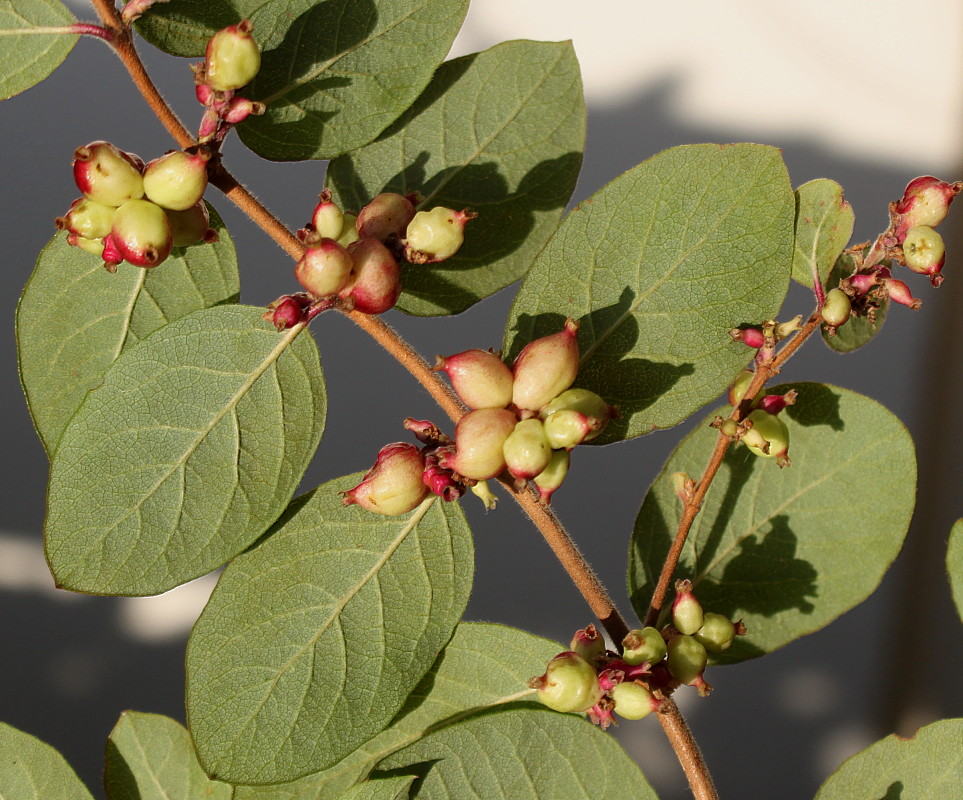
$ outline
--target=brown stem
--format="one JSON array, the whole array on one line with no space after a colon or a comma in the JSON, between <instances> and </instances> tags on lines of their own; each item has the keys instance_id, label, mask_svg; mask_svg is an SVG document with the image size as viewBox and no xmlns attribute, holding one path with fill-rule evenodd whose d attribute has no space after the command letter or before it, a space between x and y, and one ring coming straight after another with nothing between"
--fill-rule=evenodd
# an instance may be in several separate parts
<instances>
[{"instance_id":1,"label":"brown stem","mask_svg":"<svg viewBox=\"0 0 963 800\"><path fill-rule=\"evenodd\" d=\"M721 465L732 439L720 432L706 467L693 493L685 503L675 537L665 560L645 618L644 625L656 625L667 595L670 584L692 525L711 484ZM754 376L745 393L745 400L730 414L729 419L738 422L749 413L751 401L769 380L779 372L782 366L818 328L822 318L817 311L794 336L788 340L769 362L757 365Z\"/></svg>"},{"instance_id":2,"label":"brown stem","mask_svg":"<svg viewBox=\"0 0 963 800\"><path fill-rule=\"evenodd\" d=\"M686 776L695 800L718 800L719 797L704 759L691 731L676 704L670 697L663 701L657 716L678 758Z\"/></svg>"}]
</instances>

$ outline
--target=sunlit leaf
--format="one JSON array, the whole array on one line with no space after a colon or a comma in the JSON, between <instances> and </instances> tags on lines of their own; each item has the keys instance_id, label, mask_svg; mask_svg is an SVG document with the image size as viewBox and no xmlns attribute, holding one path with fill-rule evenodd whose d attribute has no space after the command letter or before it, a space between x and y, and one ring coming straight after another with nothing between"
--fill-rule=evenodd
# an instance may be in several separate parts
<instances>
[{"instance_id":1,"label":"sunlit leaf","mask_svg":"<svg viewBox=\"0 0 963 800\"><path fill-rule=\"evenodd\" d=\"M792 273L793 279L805 286L812 288L814 274L818 275L821 284L825 287L827 278L841 252L848 243L853 231L855 216L851 206L844 198L842 187L834 181L827 179L816 179L800 186L796 191L795 245L793 254Z\"/></svg>"},{"instance_id":2,"label":"sunlit leaf","mask_svg":"<svg viewBox=\"0 0 963 800\"><path fill-rule=\"evenodd\" d=\"M63 62L76 42L79 36L54 29L73 24L76 20L67 7L58 0L0 0L0 100L4 100L28 89L45 79Z\"/></svg>"},{"instance_id":3,"label":"sunlit leaf","mask_svg":"<svg viewBox=\"0 0 963 800\"><path fill-rule=\"evenodd\" d=\"M92 796L60 753L50 746L33 737L6 724L0 722L0 798L6 800L92 800Z\"/></svg>"}]
</instances>

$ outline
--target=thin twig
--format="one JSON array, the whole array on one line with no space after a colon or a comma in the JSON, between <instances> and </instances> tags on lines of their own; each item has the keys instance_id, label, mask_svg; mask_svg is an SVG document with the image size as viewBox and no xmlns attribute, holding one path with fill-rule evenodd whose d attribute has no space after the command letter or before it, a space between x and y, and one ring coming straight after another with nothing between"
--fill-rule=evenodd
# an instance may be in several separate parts
<instances>
[{"instance_id":1,"label":"thin twig","mask_svg":"<svg viewBox=\"0 0 963 800\"><path fill-rule=\"evenodd\" d=\"M701 752L690 730L677 705L670 697L662 701L657 717L679 760L688 781L695 800L718 800L719 796Z\"/></svg>"}]
</instances>

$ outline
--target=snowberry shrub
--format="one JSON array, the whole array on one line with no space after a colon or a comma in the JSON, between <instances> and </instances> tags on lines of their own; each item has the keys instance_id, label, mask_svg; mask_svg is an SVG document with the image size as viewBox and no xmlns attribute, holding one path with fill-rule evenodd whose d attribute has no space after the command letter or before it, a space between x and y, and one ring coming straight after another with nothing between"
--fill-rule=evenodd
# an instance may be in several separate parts
<instances>
[{"instance_id":1,"label":"snowberry shrub","mask_svg":"<svg viewBox=\"0 0 963 800\"><path fill-rule=\"evenodd\" d=\"M17 55L0 85L9 97L52 73L81 33L112 46L175 146L147 162L104 140L77 147L72 173L81 198L64 197L56 233L37 261L17 311L20 376L33 421L51 462L44 539L50 571L62 590L121 596L156 595L223 566L217 588L194 626L186 652L186 729L168 718L128 712L112 731L104 781L109 800L148 797L540 798L655 797L645 777L605 729L617 721L658 719L697 798L716 797L710 771L673 698L678 691L709 697L714 666L760 657L824 626L871 594L900 549L913 511L916 468L913 444L899 420L867 396L815 383L770 386L786 361L819 332L831 348L852 351L870 340L892 301L916 310L949 265L938 227L963 185L923 175L890 203L888 224L873 241L850 244L854 216L837 183L823 178L794 189L778 149L752 144L683 146L655 154L564 215L577 175L586 122L571 44L515 41L445 63L468 0L372 0L378 14L331 0L250 6L237 0L207 4L92 1L97 23L79 22L56 0L0 4L6 43ZM343 453L344 464L374 465L293 496L326 428L326 385L310 327L341 313L375 338L439 404L439 420L397 419L410 436L372 453ZM516 501L565 568L608 640L580 619L569 647L508 627L462 621L473 579L473 535L460 504L481 501L497 520L497 498ZM634 608L618 610L575 544L549 505L588 446L612 444L670 427L717 400L720 408L680 442L646 494L629 540L628 584ZM905 786L906 798L944 795L944 750L961 740L963 720L946 720L927 727L913 744L884 740L847 763L822 787L820 798L846 797L853 780L873 798ZM302 229L290 231L246 190L221 156L231 131L265 160L326 160L326 182ZM421 318L459 313L521 278L499 351L486 342L456 355L418 354L376 316L392 308ZM25 733L0 723L0 796L90 798L62 757ZM211 203L217 189L290 256L273 299L240 306L234 249ZM196 131L184 127L156 92L133 45L137 34L172 55L196 59L182 87L199 103ZM782 308L791 279L813 289L809 314ZM960 524L950 540L950 575L958 592L963 576ZM779 535L795 548L790 559L770 557Z\"/></svg>"}]
</instances>

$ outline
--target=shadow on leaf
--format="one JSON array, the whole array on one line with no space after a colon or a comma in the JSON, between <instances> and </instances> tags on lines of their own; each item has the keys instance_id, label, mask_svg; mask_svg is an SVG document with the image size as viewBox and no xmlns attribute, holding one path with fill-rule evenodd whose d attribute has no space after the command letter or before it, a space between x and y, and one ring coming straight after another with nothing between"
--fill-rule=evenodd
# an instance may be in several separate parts
<instances>
[{"instance_id":1,"label":"shadow on leaf","mask_svg":"<svg viewBox=\"0 0 963 800\"><path fill-rule=\"evenodd\" d=\"M801 384L788 384L778 387L780 391L787 391L794 388L800 394L797 403L786 408L787 415L796 423L806 427L825 425L829 427L834 431L841 431L845 429L845 424L839 413L840 395L827 385L816 383L805 383Z\"/></svg>"}]
</instances>

